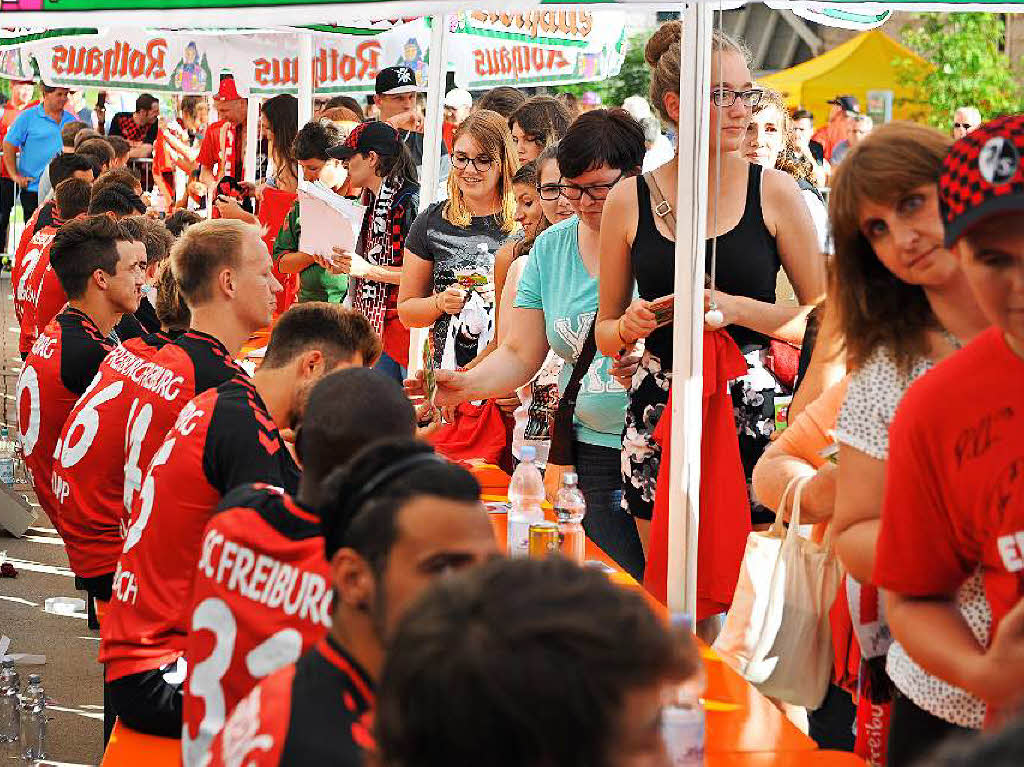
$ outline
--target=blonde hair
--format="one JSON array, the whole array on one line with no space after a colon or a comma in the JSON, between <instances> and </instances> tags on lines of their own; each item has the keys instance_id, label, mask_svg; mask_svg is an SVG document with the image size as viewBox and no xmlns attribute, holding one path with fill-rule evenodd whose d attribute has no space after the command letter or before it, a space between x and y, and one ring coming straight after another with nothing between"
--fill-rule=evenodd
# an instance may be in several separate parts
<instances>
[{"instance_id":1,"label":"blonde hair","mask_svg":"<svg viewBox=\"0 0 1024 767\"><path fill-rule=\"evenodd\" d=\"M501 210L496 216L503 232L510 233L515 227L514 215L516 204L513 186L513 177L518 168L518 160L506 119L497 112L483 109L472 112L454 133L453 146L462 136L467 135L474 139L482 151L490 155L499 164L498 193L501 200ZM472 217L457 182L456 173L452 172L447 179L448 199L443 208L443 217L455 226L466 227L470 225Z\"/></svg>"},{"instance_id":2,"label":"blonde hair","mask_svg":"<svg viewBox=\"0 0 1024 767\"><path fill-rule=\"evenodd\" d=\"M645 60L651 69L649 92L650 101L658 111L664 121L670 123L674 122L665 109L664 98L669 93L679 93L681 54L682 23L676 19L662 24L648 41L644 51ZM716 28L712 35L712 51L718 53L725 51L732 52L738 55L749 65L750 61L750 52L742 42L733 38Z\"/></svg>"},{"instance_id":3,"label":"blonde hair","mask_svg":"<svg viewBox=\"0 0 1024 767\"><path fill-rule=\"evenodd\" d=\"M259 236L259 228L236 219L217 219L199 222L188 227L174 244L170 257L173 274L180 290L191 309L212 299L213 293L211 282L214 276L223 268L237 269L240 265L243 242L250 233Z\"/></svg>"}]
</instances>

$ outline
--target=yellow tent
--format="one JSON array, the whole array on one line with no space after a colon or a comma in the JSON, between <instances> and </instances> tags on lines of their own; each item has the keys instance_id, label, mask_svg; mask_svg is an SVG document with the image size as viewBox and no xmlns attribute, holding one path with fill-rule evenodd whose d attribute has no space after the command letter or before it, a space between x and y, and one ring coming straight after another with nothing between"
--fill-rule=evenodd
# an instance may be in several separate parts
<instances>
[{"instance_id":1,"label":"yellow tent","mask_svg":"<svg viewBox=\"0 0 1024 767\"><path fill-rule=\"evenodd\" d=\"M900 100L913 98L912 91L899 83L892 61L902 59L917 63L924 69L931 67L927 61L879 30L872 30L858 35L837 47L813 59L793 67L759 79L758 83L783 93L788 106L804 108L813 112L816 126L825 125L831 110L827 102L839 95L853 95L860 101L861 111L869 111L868 91L891 91L893 95L892 119L908 119L921 110L920 106L899 104Z\"/></svg>"}]
</instances>

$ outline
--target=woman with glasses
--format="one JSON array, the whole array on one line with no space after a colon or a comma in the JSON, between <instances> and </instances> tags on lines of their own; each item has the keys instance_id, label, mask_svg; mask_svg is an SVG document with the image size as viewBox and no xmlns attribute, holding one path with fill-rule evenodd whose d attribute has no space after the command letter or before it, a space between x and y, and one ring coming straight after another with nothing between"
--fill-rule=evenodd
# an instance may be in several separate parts
<instances>
[{"instance_id":1,"label":"woman with glasses","mask_svg":"<svg viewBox=\"0 0 1024 767\"><path fill-rule=\"evenodd\" d=\"M506 119L490 110L478 110L469 116L455 132L451 160L453 169L448 178L448 200L431 205L417 217L408 235L398 298L398 314L405 327L432 327L435 365L441 366L452 316L459 316L471 296L458 280L476 280L481 283L475 287L489 309L488 323L493 324L493 287L495 254L513 231L516 202L513 187L513 177L517 163ZM486 346L486 340L467 339L470 344L482 341L466 362Z\"/></svg>"},{"instance_id":2,"label":"woman with glasses","mask_svg":"<svg viewBox=\"0 0 1024 767\"><path fill-rule=\"evenodd\" d=\"M774 428L774 394L781 389L763 364L772 337L800 344L808 312L824 291L825 281L813 223L795 182L784 173L750 164L739 155L753 106L759 103L762 92L754 88L745 50L718 31L713 40L707 233L717 236L717 246L707 240L705 269L715 282L714 300L724 325L747 359L749 374L731 383L741 453L748 484L750 475ZM672 327L658 327L649 302L673 292L675 251L674 234L666 219L666 206L676 207L678 156L650 174L622 184L610 194L601 233L602 277L597 347L607 355L646 339L640 370L633 380L623 439L622 468L625 485L623 506L636 518L642 539L647 540L661 455L653 435L668 398L672 366ZM665 121L678 125L681 23L665 22L646 45L645 57L652 70L650 96ZM776 282L780 265L795 287L800 306L776 304ZM651 186L659 188L666 202L658 204ZM772 519L770 513L753 518L758 522ZM634 284L640 297L634 300Z\"/></svg>"},{"instance_id":3,"label":"woman with glasses","mask_svg":"<svg viewBox=\"0 0 1024 767\"><path fill-rule=\"evenodd\" d=\"M567 107L558 99L547 96L534 96L515 111L509 119L509 125L520 163L524 164L537 158L546 147L558 141L565 133L573 119Z\"/></svg>"},{"instance_id":4,"label":"woman with glasses","mask_svg":"<svg viewBox=\"0 0 1024 767\"><path fill-rule=\"evenodd\" d=\"M643 129L623 110L594 110L576 119L558 146L557 161L562 175L561 190L576 215L550 227L536 238L520 279L514 305L502 325L508 331L495 351L471 370L460 372L438 371L436 404L447 405L505 393L530 381L543 364L550 348L565 361L560 376L560 390L565 388L592 328L598 305L599 245L604 202L612 188L624 178L638 173L645 153ZM597 353L582 380L574 411L574 467L548 464L544 481L550 498L557 492L564 471L576 470L588 509L583 524L589 538L636 578L643 573L643 553L634 523L621 509L620 450L626 400L625 389L614 376L626 366L614 356Z\"/></svg>"}]
</instances>

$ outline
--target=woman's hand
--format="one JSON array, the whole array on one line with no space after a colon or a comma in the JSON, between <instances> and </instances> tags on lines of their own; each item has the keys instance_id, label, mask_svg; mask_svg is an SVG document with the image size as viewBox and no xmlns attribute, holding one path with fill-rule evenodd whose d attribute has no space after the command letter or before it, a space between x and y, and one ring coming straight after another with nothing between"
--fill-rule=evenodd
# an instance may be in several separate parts
<instances>
[{"instance_id":1,"label":"woman's hand","mask_svg":"<svg viewBox=\"0 0 1024 767\"><path fill-rule=\"evenodd\" d=\"M705 323L705 330L714 330L734 324L742 324L739 317L737 302L736 297L719 291L715 291L714 296L715 307L722 315L722 323L718 325L712 326ZM705 313L711 310L711 291L705 288L704 295L704 309Z\"/></svg>"},{"instance_id":2,"label":"woman's hand","mask_svg":"<svg viewBox=\"0 0 1024 767\"><path fill-rule=\"evenodd\" d=\"M249 216L234 199L222 195L217 198L214 204L223 219L231 219L248 220Z\"/></svg>"},{"instance_id":3,"label":"woman's hand","mask_svg":"<svg viewBox=\"0 0 1024 767\"><path fill-rule=\"evenodd\" d=\"M558 492L561 487L562 481L562 476L567 472L571 472L575 471L575 466L564 466L548 463L545 470L544 477L545 494L548 502L554 504Z\"/></svg>"},{"instance_id":4,"label":"woman's hand","mask_svg":"<svg viewBox=\"0 0 1024 767\"><path fill-rule=\"evenodd\" d=\"M503 396L495 398L495 403L504 414L511 415L519 408L521 402L516 392L512 392Z\"/></svg>"},{"instance_id":5,"label":"woman's hand","mask_svg":"<svg viewBox=\"0 0 1024 767\"><path fill-rule=\"evenodd\" d=\"M435 295L434 299L437 308L442 314L455 315L459 314L462 310L467 300L467 291L461 288L457 285L452 285L442 292Z\"/></svg>"},{"instance_id":6,"label":"woman's hand","mask_svg":"<svg viewBox=\"0 0 1024 767\"><path fill-rule=\"evenodd\" d=\"M642 299L636 299L630 304L625 313L620 319L618 328L620 339L624 344L631 345L640 339L649 336L657 327L656 317L649 307L649 302Z\"/></svg>"},{"instance_id":7,"label":"woman's hand","mask_svg":"<svg viewBox=\"0 0 1024 767\"><path fill-rule=\"evenodd\" d=\"M630 389L633 377L639 366L640 360L640 354L635 351L631 351L616 355L613 359L613 363L609 368L609 374L618 381L621 386L628 391Z\"/></svg>"}]
</instances>

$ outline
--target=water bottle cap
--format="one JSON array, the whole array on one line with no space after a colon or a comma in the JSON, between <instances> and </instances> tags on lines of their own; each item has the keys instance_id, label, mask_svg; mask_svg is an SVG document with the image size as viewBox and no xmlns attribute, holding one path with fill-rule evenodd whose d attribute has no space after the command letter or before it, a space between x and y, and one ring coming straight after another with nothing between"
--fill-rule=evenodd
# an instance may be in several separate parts
<instances>
[{"instance_id":1,"label":"water bottle cap","mask_svg":"<svg viewBox=\"0 0 1024 767\"><path fill-rule=\"evenodd\" d=\"M0 668L13 668L14 664L14 659L5 657L0 662Z\"/></svg>"},{"instance_id":2,"label":"water bottle cap","mask_svg":"<svg viewBox=\"0 0 1024 767\"><path fill-rule=\"evenodd\" d=\"M578 482L578 475L574 472L565 472L562 477L562 480L565 485L576 485Z\"/></svg>"},{"instance_id":3,"label":"water bottle cap","mask_svg":"<svg viewBox=\"0 0 1024 767\"><path fill-rule=\"evenodd\" d=\"M31 685L37 685L41 683L42 679L40 674L31 674L28 678L28 683Z\"/></svg>"},{"instance_id":4,"label":"water bottle cap","mask_svg":"<svg viewBox=\"0 0 1024 767\"><path fill-rule=\"evenodd\" d=\"M532 461L536 460L536 449L534 446L528 445L521 448L521 457L523 462Z\"/></svg>"}]
</instances>

